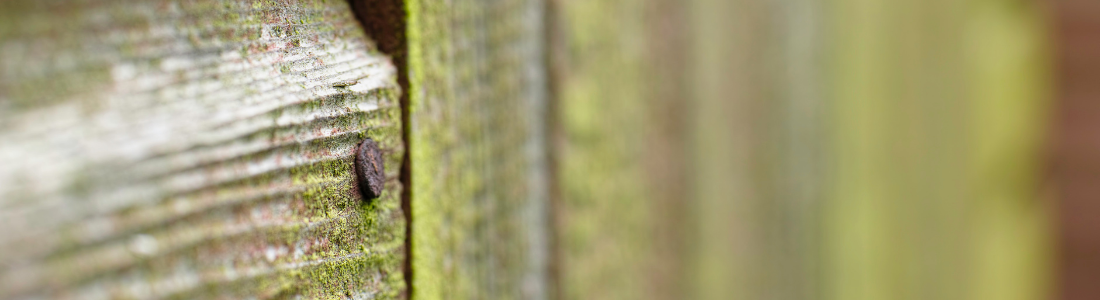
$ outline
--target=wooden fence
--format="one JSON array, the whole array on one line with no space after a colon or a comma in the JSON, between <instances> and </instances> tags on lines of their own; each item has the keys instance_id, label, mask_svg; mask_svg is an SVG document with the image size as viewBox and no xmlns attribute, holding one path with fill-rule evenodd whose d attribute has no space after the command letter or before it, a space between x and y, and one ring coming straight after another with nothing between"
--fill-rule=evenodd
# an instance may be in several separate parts
<instances>
[{"instance_id":1,"label":"wooden fence","mask_svg":"<svg viewBox=\"0 0 1100 300\"><path fill-rule=\"evenodd\" d=\"M352 0L113 1L105 0L11 0L0 2L0 299L239 299L243 298L430 299L1086 299L1099 294L1081 283L1097 277L1077 262L1093 260L1089 194L1075 193L1096 181L1072 166L1092 164L1086 137L1061 134L1090 131L1073 113L1096 106L1073 91L1089 88L1074 67L1096 65L1093 36L1098 11L1088 1L968 0ZM355 169L356 150L367 137L378 143L385 158L385 190L377 200L362 198Z\"/></svg>"}]
</instances>

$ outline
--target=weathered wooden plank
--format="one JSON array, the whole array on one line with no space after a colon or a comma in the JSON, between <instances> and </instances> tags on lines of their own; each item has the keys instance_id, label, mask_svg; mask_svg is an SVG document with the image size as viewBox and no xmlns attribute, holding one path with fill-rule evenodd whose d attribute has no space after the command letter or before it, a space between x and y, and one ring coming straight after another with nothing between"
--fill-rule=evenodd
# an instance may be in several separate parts
<instances>
[{"instance_id":1,"label":"weathered wooden plank","mask_svg":"<svg viewBox=\"0 0 1100 300\"><path fill-rule=\"evenodd\" d=\"M408 0L408 58L410 77L410 152L412 167L412 295L419 299L545 299L547 292L547 210L545 120L545 70L542 52L542 2L533 0L475 1L434 1Z\"/></svg>"},{"instance_id":2,"label":"weathered wooden plank","mask_svg":"<svg viewBox=\"0 0 1100 300\"><path fill-rule=\"evenodd\" d=\"M392 298L401 294L404 221L400 212L398 170L403 150L395 69L364 35L345 1L7 1L0 3L0 163L0 281L0 298L102 299L113 298ZM386 156L388 183L382 197L368 204L358 196L352 164L354 148L367 136L379 142Z\"/></svg>"}]
</instances>

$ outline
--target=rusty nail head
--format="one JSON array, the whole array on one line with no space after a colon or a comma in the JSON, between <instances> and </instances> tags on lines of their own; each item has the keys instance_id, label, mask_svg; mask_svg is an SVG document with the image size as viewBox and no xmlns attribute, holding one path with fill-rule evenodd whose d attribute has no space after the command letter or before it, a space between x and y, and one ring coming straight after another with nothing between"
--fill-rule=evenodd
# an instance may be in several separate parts
<instances>
[{"instance_id":1,"label":"rusty nail head","mask_svg":"<svg viewBox=\"0 0 1100 300\"><path fill-rule=\"evenodd\" d=\"M371 200L380 196L384 188L385 176L383 156L376 142L369 138L362 142L357 151L355 162L355 166L360 190L365 200Z\"/></svg>"}]
</instances>

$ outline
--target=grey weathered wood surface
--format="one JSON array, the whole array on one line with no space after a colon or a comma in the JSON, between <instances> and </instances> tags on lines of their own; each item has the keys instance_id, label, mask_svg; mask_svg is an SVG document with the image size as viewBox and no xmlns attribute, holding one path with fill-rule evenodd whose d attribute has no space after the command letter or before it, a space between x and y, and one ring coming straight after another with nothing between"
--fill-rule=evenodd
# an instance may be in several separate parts
<instances>
[{"instance_id":1,"label":"grey weathered wood surface","mask_svg":"<svg viewBox=\"0 0 1100 300\"><path fill-rule=\"evenodd\" d=\"M401 295L404 222L400 210L397 171L403 150L394 66L367 40L345 1L5 1L0 4L0 246L0 299L291 298L298 295L314 298L389 298ZM377 140L386 153L387 192L369 205L359 199L352 166L353 150L366 136Z\"/></svg>"}]
</instances>

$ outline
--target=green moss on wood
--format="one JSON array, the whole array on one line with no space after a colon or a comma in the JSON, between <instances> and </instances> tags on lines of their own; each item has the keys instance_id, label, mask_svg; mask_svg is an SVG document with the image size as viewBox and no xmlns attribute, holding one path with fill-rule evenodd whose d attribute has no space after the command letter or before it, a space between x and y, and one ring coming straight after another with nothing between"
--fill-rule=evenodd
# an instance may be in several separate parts
<instances>
[{"instance_id":1,"label":"green moss on wood","mask_svg":"<svg viewBox=\"0 0 1100 300\"><path fill-rule=\"evenodd\" d=\"M117 3L104 1L59 4L46 1L6 1L0 8L0 135L21 137L14 145L50 145L50 138L31 128L13 126L28 115L59 116L36 121L53 134L83 133L64 141L82 147L107 140L115 144L89 152L112 153L107 149L141 149L100 162L82 155L47 156L67 147L46 147L25 153L29 159L52 157L44 171L58 165L76 170L54 178L66 188L56 191L0 189L3 205L27 205L33 213L45 202L64 203L59 214L70 218L55 224L29 219L15 219L43 230L42 237L23 242L10 231L0 235L4 245L20 244L0 250L0 260L28 261L33 271L0 267L0 298L23 297L63 298L93 288L113 298L294 298L399 297L405 288L402 271L405 224L400 208L398 170L404 149L395 75L364 35L345 1L210 1ZM351 151L367 136L378 142L386 155L388 181L383 196L368 203L359 198ZM339 76L356 76L382 86L368 92L354 92L352 87L331 88ZM157 144L163 134L150 138L148 127L173 135ZM18 274L32 274L27 284L13 285ZM102 126L101 113L120 128ZM7 144L7 151L27 150ZM377 103L378 110L362 109Z\"/></svg>"},{"instance_id":2,"label":"green moss on wood","mask_svg":"<svg viewBox=\"0 0 1100 300\"><path fill-rule=\"evenodd\" d=\"M527 121L543 119L532 105L540 101L540 82L525 81L526 70L540 70L543 58L525 50L541 41L541 24L532 24L527 10L541 8L536 1L503 1L495 2L459 1L448 2L408 0L408 37L411 111L412 219L413 297L420 299L481 299L488 298L521 299L545 297L538 288L545 285L534 273L540 272L532 263L537 252L529 250L532 235L542 224L526 224L527 213L542 200L530 194L530 180L537 170L526 154L528 142L537 135Z\"/></svg>"}]
</instances>

